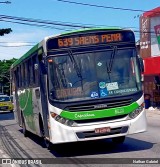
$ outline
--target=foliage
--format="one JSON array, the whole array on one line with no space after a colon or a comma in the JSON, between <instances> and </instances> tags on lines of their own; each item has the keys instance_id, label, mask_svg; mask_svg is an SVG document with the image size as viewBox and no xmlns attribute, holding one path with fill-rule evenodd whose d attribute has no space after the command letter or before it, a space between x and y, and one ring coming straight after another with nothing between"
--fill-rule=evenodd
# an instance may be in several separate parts
<instances>
[{"instance_id":1,"label":"foliage","mask_svg":"<svg viewBox=\"0 0 160 167\"><path fill-rule=\"evenodd\" d=\"M9 94L10 90L9 91L10 79L10 69L11 65L18 59L13 58L9 60L0 60L0 92L2 92L2 91L7 94Z\"/></svg>"},{"instance_id":2,"label":"foliage","mask_svg":"<svg viewBox=\"0 0 160 167\"><path fill-rule=\"evenodd\" d=\"M4 34L10 34L8 33L12 32L11 28L7 28L5 29L0 29L0 36L4 36Z\"/></svg>"}]
</instances>

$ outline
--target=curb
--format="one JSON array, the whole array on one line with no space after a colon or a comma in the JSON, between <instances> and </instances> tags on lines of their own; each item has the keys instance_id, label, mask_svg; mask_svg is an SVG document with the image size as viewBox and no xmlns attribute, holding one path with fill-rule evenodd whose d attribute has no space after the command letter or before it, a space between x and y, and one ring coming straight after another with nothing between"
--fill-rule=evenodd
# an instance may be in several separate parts
<instances>
[{"instance_id":1,"label":"curb","mask_svg":"<svg viewBox=\"0 0 160 167\"><path fill-rule=\"evenodd\" d=\"M160 115L160 109L158 109L154 108L156 109L152 108L150 109L145 109L147 115L148 114L153 114Z\"/></svg>"}]
</instances>

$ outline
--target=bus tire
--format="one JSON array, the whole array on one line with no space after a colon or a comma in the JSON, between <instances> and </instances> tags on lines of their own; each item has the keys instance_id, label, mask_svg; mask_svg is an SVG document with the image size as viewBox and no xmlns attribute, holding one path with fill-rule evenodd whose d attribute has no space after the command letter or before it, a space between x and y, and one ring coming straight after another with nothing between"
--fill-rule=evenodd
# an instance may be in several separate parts
<instances>
[{"instance_id":1,"label":"bus tire","mask_svg":"<svg viewBox=\"0 0 160 167\"><path fill-rule=\"evenodd\" d=\"M26 130L25 120L24 122L24 117L22 115L22 129L24 136L24 137L28 137L29 136L29 132Z\"/></svg>"},{"instance_id":2,"label":"bus tire","mask_svg":"<svg viewBox=\"0 0 160 167\"><path fill-rule=\"evenodd\" d=\"M119 136L121 137L116 137L112 138L112 142L116 144L122 144L125 140L125 136Z\"/></svg>"},{"instance_id":3,"label":"bus tire","mask_svg":"<svg viewBox=\"0 0 160 167\"><path fill-rule=\"evenodd\" d=\"M46 148L50 150L52 146L52 143L51 145L50 141L47 140L45 136L44 128L42 118L43 117L39 116L39 123L40 131L42 142L42 147Z\"/></svg>"},{"instance_id":4,"label":"bus tire","mask_svg":"<svg viewBox=\"0 0 160 167\"><path fill-rule=\"evenodd\" d=\"M47 148L49 150L53 149L52 148L52 145L49 140L46 139L44 135L42 138L41 136L42 142L42 147Z\"/></svg>"},{"instance_id":5,"label":"bus tire","mask_svg":"<svg viewBox=\"0 0 160 167\"><path fill-rule=\"evenodd\" d=\"M45 147L49 150L53 149L52 148L52 145L50 141L49 142L46 138L42 139L44 140Z\"/></svg>"}]
</instances>

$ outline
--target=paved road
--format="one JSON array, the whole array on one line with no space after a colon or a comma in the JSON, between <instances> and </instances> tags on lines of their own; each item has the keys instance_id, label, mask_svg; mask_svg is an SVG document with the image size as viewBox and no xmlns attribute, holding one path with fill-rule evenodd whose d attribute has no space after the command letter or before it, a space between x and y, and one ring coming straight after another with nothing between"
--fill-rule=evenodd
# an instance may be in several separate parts
<instances>
[{"instance_id":1,"label":"paved road","mask_svg":"<svg viewBox=\"0 0 160 167\"><path fill-rule=\"evenodd\" d=\"M128 136L125 141L123 145L114 145L110 139L104 140L83 142L79 143L73 143L67 144L55 145L51 151L43 147L40 138L32 134L27 139L23 136L21 128L17 124L14 119L13 113L6 113L0 114L0 155L7 156L14 158L53 158L57 157L58 158L62 157L73 158L79 158L77 159L69 159L74 163L83 163L85 160L81 158L92 158L89 160L94 160L96 158L105 158L103 160L107 158L123 158L127 160L127 158L160 158L160 111L156 110L157 111L147 111L148 125L148 131L144 133L136 134ZM102 166L108 166L105 164L78 164L75 166L97 166L95 167ZM114 165L107 165L116 167L121 166L134 166L129 164L125 165L116 164ZM140 166L151 166L152 164L145 165L137 165ZM66 164L63 166L74 166L72 165ZM62 166L62 164L58 164L60 165L55 166ZM160 166L158 165L152 165L153 166ZM40 164L36 166L41 166Z\"/></svg>"}]
</instances>

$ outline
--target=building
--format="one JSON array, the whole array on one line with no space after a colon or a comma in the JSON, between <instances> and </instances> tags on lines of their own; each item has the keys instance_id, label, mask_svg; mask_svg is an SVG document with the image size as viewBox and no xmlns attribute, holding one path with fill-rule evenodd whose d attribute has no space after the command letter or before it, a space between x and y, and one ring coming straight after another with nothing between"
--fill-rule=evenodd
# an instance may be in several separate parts
<instances>
[{"instance_id":1,"label":"building","mask_svg":"<svg viewBox=\"0 0 160 167\"><path fill-rule=\"evenodd\" d=\"M146 97L148 97L147 94L148 95L152 98L150 99L153 105L160 105L158 104L160 101L160 7L158 7L154 9L146 12L140 17L140 56L143 58L144 62L144 92L146 95Z\"/></svg>"}]
</instances>

